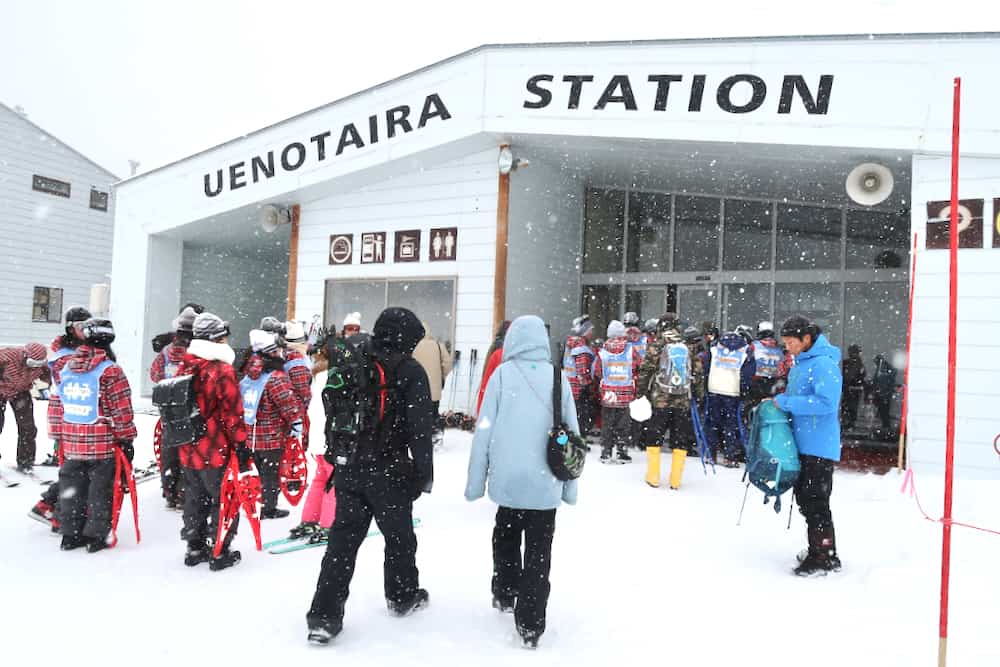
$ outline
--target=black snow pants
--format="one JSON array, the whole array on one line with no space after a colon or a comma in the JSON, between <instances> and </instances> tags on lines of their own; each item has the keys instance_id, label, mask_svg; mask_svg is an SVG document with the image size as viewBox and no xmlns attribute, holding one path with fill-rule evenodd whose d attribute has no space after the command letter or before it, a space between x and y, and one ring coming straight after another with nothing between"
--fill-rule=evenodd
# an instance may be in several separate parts
<instances>
[{"instance_id":1,"label":"black snow pants","mask_svg":"<svg viewBox=\"0 0 1000 667\"><path fill-rule=\"evenodd\" d=\"M35 461L37 429L34 420L33 401L29 392L25 391L17 394L9 399L0 399L0 433L4 429L6 405L9 400L14 416L18 431L16 455L16 465L21 466L33 466Z\"/></svg>"},{"instance_id":2,"label":"black snow pants","mask_svg":"<svg viewBox=\"0 0 1000 667\"><path fill-rule=\"evenodd\" d=\"M602 420L601 440L602 448L602 457L610 457L613 449L617 449L619 455L625 454L628 447L632 445L633 428L631 419L627 408L618 408L602 407Z\"/></svg>"},{"instance_id":3,"label":"black snow pants","mask_svg":"<svg viewBox=\"0 0 1000 667\"><path fill-rule=\"evenodd\" d=\"M795 499L807 524L807 535L810 552L816 555L836 555L835 535L830 503L832 489L834 462L828 459L806 455L800 455L801 470L794 489Z\"/></svg>"},{"instance_id":4,"label":"black snow pants","mask_svg":"<svg viewBox=\"0 0 1000 667\"><path fill-rule=\"evenodd\" d=\"M61 534L65 536L106 539L111 529L113 495L113 485L115 481L115 458L95 460L65 460L59 471L59 491L61 496L58 506L58 512Z\"/></svg>"},{"instance_id":5,"label":"black snow pants","mask_svg":"<svg viewBox=\"0 0 1000 667\"><path fill-rule=\"evenodd\" d=\"M333 619L342 620L356 561L358 550L366 536L373 518L384 537L384 593L388 602L403 603L412 600L419 586L419 576L415 561L417 541L412 522L412 498L410 489L404 482L376 473L367 477L367 484L347 485L337 481L334 486L337 504L335 520L330 530L328 546L324 556L313 600L307 615L309 625L329 623Z\"/></svg>"},{"instance_id":6,"label":"black snow pants","mask_svg":"<svg viewBox=\"0 0 1000 667\"><path fill-rule=\"evenodd\" d=\"M262 511L276 510L280 488L279 466L284 454L282 449L253 451L253 459L260 476L262 491Z\"/></svg>"},{"instance_id":7,"label":"black snow pants","mask_svg":"<svg viewBox=\"0 0 1000 667\"><path fill-rule=\"evenodd\" d=\"M161 487L163 499L182 506L183 497L184 477L179 456L180 447L166 447L161 449Z\"/></svg>"},{"instance_id":8,"label":"black snow pants","mask_svg":"<svg viewBox=\"0 0 1000 667\"><path fill-rule=\"evenodd\" d=\"M494 596L506 605L515 603L515 622L520 633L538 636L544 632L546 623L546 610L550 589L551 550L555 527L556 510L533 510L513 509L500 506L497 511L493 536L493 567L492 590ZM521 550L522 534L524 538L524 548L523 559Z\"/></svg>"},{"instance_id":9,"label":"black snow pants","mask_svg":"<svg viewBox=\"0 0 1000 667\"><path fill-rule=\"evenodd\" d=\"M644 423L643 438L642 446L647 447L662 447L672 449L682 449L690 453L696 451L695 435L690 407L653 408L651 418Z\"/></svg>"},{"instance_id":10,"label":"black snow pants","mask_svg":"<svg viewBox=\"0 0 1000 667\"><path fill-rule=\"evenodd\" d=\"M207 544L213 544L217 535L220 509L221 484L227 468L207 468L199 470L186 467L182 467L185 486L183 516L183 527L181 531L181 538L197 548ZM237 531L239 519L238 513L225 541L224 550L228 549Z\"/></svg>"},{"instance_id":11,"label":"black snow pants","mask_svg":"<svg viewBox=\"0 0 1000 667\"><path fill-rule=\"evenodd\" d=\"M595 424L596 405L590 387L583 387L580 392L579 396L575 397L574 401L576 407L580 432L583 437L588 436L593 429Z\"/></svg>"}]
</instances>

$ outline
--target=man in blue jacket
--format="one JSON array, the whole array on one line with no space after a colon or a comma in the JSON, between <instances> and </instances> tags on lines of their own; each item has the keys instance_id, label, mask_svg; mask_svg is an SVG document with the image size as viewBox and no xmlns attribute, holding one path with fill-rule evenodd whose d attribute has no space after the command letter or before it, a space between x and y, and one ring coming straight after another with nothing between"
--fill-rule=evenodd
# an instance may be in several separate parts
<instances>
[{"instance_id":1,"label":"man in blue jacket","mask_svg":"<svg viewBox=\"0 0 1000 667\"><path fill-rule=\"evenodd\" d=\"M786 392L775 397L777 406L791 414L793 430L800 457L801 471L794 489L795 498L807 524L808 549L799 555L799 564L794 571L798 576L824 575L831 571L840 571L841 563L836 551L834 527L829 503L832 487L834 462L840 460L841 450L839 409L842 387L842 375L840 369L841 352L828 341L818 325L801 316L793 316L784 323L780 332L783 343L796 360L790 372Z\"/></svg>"},{"instance_id":2,"label":"man in blue jacket","mask_svg":"<svg viewBox=\"0 0 1000 667\"><path fill-rule=\"evenodd\" d=\"M562 482L552 474L547 462L548 431L553 427L554 368L549 361L549 341L543 320L534 316L523 316L514 320L507 333L503 349L503 361L488 381L471 449L465 498L472 501L484 496L488 484L490 498L499 505L493 535L493 606L501 612L514 612L516 628L526 648L535 648L546 627L546 608L550 590L549 577L556 511L562 502L575 505L577 498L577 480ZM561 421L573 432L580 433L570 383L561 373Z\"/></svg>"}]
</instances>

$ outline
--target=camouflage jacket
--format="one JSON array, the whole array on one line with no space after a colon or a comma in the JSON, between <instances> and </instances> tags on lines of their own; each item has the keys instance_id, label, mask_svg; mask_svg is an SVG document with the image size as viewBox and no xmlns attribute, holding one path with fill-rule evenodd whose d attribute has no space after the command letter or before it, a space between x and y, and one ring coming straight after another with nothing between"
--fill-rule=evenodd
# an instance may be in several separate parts
<instances>
[{"instance_id":1,"label":"camouflage jacket","mask_svg":"<svg viewBox=\"0 0 1000 667\"><path fill-rule=\"evenodd\" d=\"M690 395L667 394L660 389L656 381L661 355L668 344L684 342L680 333L675 328L658 328L656 334L650 337L645 356L640 366L638 377L637 395L647 397L654 409L673 408L690 409ZM703 363L697 352L697 343L687 343L691 360L691 390L700 402L704 396L705 387Z\"/></svg>"}]
</instances>

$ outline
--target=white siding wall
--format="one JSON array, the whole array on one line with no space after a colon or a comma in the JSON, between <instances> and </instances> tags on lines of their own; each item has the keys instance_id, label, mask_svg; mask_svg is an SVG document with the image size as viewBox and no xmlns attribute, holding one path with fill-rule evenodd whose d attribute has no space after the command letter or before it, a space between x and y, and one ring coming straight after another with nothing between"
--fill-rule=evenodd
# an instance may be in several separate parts
<instances>
[{"instance_id":1,"label":"white siding wall","mask_svg":"<svg viewBox=\"0 0 1000 667\"><path fill-rule=\"evenodd\" d=\"M70 305L88 305L91 284L110 281L114 209L110 200L108 212L89 209L91 186L108 193L114 177L7 108L0 104L0 258L3 264L3 279L0 283L0 344L23 344L30 341L48 342L62 331L61 324L32 322L33 287L63 288L63 313ZM33 173L71 183L71 198L34 191L31 186Z\"/></svg>"},{"instance_id":2,"label":"white siding wall","mask_svg":"<svg viewBox=\"0 0 1000 667\"><path fill-rule=\"evenodd\" d=\"M993 210L992 198L1000 196L1000 159L969 159L960 161L960 199L985 199L984 249L959 249L959 291L957 338L958 343L955 465L959 476L1000 478L1000 460L991 445L1000 429L997 408L1000 403L1000 273L1000 249L992 248L992 224L996 224L997 211ZM914 468L942 468L944 459L947 371L949 256L948 250L925 250L926 202L950 199L950 159L946 157L915 156L913 166L912 220L914 232L919 233L914 310L909 420L910 444L909 459Z\"/></svg>"},{"instance_id":3,"label":"white siding wall","mask_svg":"<svg viewBox=\"0 0 1000 667\"><path fill-rule=\"evenodd\" d=\"M566 174L556 166L533 161L528 169L513 172L511 178L506 315L508 319L527 314L537 315L551 325L551 334L554 341L559 341L567 332L579 309L580 267L584 190L583 184L574 177Z\"/></svg>"},{"instance_id":4,"label":"white siding wall","mask_svg":"<svg viewBox=\"0 0 1000 667\"><path fill-rule=\"evenodd\" d=\"M403 176L373 184L353 192L302 204L298 262L296 319L309 321L314 313L324 313L325 285L328 279L457 276L456 350L461 351L463 362L458 372L456 405L465 408L470 379L467 361L471 349L478 349L479 364L471 378L473 387L477 389L486 351L491 342L497 191L496 149L481 151ZM428 262L428 237L430 228L453 227L460 229L456 262ZM421 262L393 264L392 243L395 230L422 229ZM386 231L388 249L386 264L360 265L360 234L367 231ZM355 255L351 265L330 266L328 258L329 236L338 233L354 233ZM446 404L451 392L446 392L442 402Z\"/></svg>"}]
</instances>

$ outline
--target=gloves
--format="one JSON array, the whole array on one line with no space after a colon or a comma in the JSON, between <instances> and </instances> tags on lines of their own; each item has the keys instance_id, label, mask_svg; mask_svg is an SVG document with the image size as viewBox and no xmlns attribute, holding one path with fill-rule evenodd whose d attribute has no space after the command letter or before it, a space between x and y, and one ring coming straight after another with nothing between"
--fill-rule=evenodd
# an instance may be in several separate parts
<instances>
[{"instance_id":1,"label":"gloves","mask_svg":"<svg viewBox=\"0 0 1000 667\"><path fill-rule=\"evenodd\" d=\"M236 454L240 473L241 472L248 472L250 469L250 465L252 457L252 451L242 442L237 444L236 449Z\"/></svg>"},{"instance_id":2,"label":"gloves","mask_svg":"<svg viewBox=\"0 0 1000 667\"><path fill-rule=\"evenodd\" d=\"M432 486L432 480L417 474L411 482L410 493L410 497L411 501L415 501L425 492L429 493Z\"/></svg>"},{"instance_id":3,"label":"gloves","mask_svg":"<svg viewBox=\"0 0 1000 667\"><path fill-rule=\"evenodd\" d=\"M134 447L131 441L118 441L118 446L124 454L130 465L133 461L134 457Z\"/></svg>"},{"instance_id":4,"label":"gloves","mask_svg":"<svg viewBox=\"0 0 1000 667\"><path fill-rule=\"evenodd\" d=\"M301 421L297 421L292 424L291 429L291 435L296 438L302 439L303 431L303 425Z\"/></svg>"}]
</instances>

